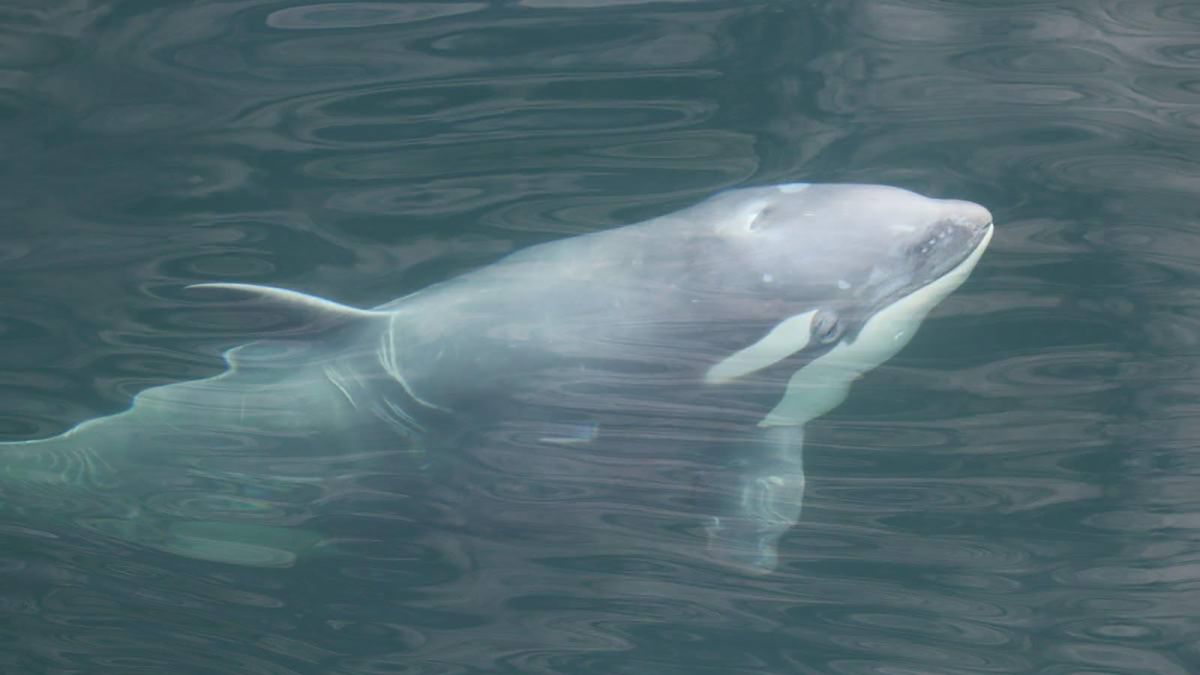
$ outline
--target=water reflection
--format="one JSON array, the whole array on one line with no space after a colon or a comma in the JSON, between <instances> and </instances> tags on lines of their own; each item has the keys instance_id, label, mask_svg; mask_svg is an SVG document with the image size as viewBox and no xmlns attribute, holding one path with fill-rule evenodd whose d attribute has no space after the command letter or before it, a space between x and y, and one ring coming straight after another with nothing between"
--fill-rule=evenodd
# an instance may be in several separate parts
<instances>
[{"instance_id":1,"label":"water reflection","mask_svg":"<svg viewBox=\"0 0 1200 675\"><path fill-rule=\"evenodd\" d=\"M848 3L607 2L269 3L254 0L169 7L72 1L53 6L0 9L0 147L8 158L0 198L10 224L0 236L0 429L8 438L47 436L90 416L117 411L145 387L218 372L218 351L240 341L255 318L212 311L179 289L190 281L235 279L285 285L369 307L538 241L617 225L665 212L723 186L805 179L893 183L987 203L998 217L997 243L970 285L948 301L902 357L870 377L809 438L809 500L804 521L782 541L783 569L768 578L721 574L678 553L702 534L675 494L654 491L673 467L654 467L620 485L529 478L518 459L530 436L510 434L513 462L454 468L477 479L478 495L421 487L393 469L294 464L283 470L341 473L309 524L340 535L336 552L281 569L238 568L129 547L96 530L39 529L17 511L1 510L5 671L329 673L520 671L588 673L803 672L858 673L1068 672L1183 673L1196 658L1190 624L1195 553L1197 312L1194 295L1197 9L1186 2L999 3L956 6L924 0L860 0ZM189 502L184 488L154 508L281 516L268 485L255 494L227 491L228 503ZM559 533L525 517L572 507L578 528ZM652 538L658 545L638 550L613 548L606 532Z\"/></svg>"}]
</instances>

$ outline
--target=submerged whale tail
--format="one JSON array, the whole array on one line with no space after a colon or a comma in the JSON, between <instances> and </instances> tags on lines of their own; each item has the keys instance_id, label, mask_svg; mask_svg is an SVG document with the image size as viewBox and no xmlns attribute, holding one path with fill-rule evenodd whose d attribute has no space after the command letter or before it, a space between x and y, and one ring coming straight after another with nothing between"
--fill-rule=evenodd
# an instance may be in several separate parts
<instances>
[{"instance_id":1,"label":"submerged whale tail","mask_svg":"<svg viewBox=\"0 0 1200 675\"><path fill-rule=\"evenodd\" d=\"M252 304L267 304L287 312L287 329L226 352L227 370L214 377L153 388L139 393L125 412L83 422L62 435L40 440L0 443L0 518L59 535L87 532L186 557L244 565L287 566L300 554L322 548L322 536L302 527L328 489L329 479L366 454L383 452L377 440L386 436L389 452L417 453L410 424L408 438L394 434L398 423L371 390L383 384L356 375L356 361L375 359L373 343L357 351L344 346L374 328L381 313L347 307L295 292L236 284L209 284L204 287L255 294Z\"/></svg>"},{"instance_id":2,"label":"submerged whale tail","mask_svg":"<svg viewBox=\"0 0 1200 675\"><path fill-rule=\"evenodd\" d=\"M299 555L321 549L322 536L298 526L308 518L302 506L319 499L320 487L310 483L233 474L152 463L146 464L106 460L104 449L70 434L44 440L0 444L0 519L20 522L23 527L58 537L97 535L181 556L233 564L270 567L290 565Z\"/></svg>"}]
</instances>

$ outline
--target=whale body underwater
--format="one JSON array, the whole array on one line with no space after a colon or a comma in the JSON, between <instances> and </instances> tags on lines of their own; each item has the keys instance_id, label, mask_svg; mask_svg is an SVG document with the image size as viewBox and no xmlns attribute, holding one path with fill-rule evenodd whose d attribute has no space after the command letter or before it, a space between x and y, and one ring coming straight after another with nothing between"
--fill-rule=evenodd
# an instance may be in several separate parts
<instances>
[{"instance_id":1,"label":"whale body underwater","mask_svg":"<svg viewBox=\"0 0 1200 675\"><path fill-rule=\"evenodd\" d=\"M246 565L286 565L323 537L308 527L319 506L364 491L354 467L399 462L416 473L454 451L474 458L474 479L485 481L490 466L535 485L543 479L562 485L635 484L644 470L650 493L670 494L662 508L698 523L690 532L697 554L747 571L766 572L777 567L779 540L800 518L805 482L802 457L805 425L842 403L854 381L906 345L930 310L965 281L992 238L992 216L981 206L878 185L784 184L726 191L685 209L636 224L532 246L483 267L371 309L360 309L286 289L235 283L198 284L196 295L291 318L289 327L225 352L228 368L217 376L146 389L125 412L87 421L54 438L0 444L0 516L55 529L71 524L93 535L189 557ZM483 512L532 513L494 496ZM562 495L552 510L570 510Z\"/></svg>"}]
</instances>

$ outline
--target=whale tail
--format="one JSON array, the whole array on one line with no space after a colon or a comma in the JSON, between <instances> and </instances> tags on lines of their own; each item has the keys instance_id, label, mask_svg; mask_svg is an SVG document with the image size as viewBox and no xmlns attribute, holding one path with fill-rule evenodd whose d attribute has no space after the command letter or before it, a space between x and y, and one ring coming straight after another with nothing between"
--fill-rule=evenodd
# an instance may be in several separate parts
<instances>
[{"instance_id":1,"label":"whale tail","mask_svg":"<svg viewBox=\"0 0 1200 675\"><path fill-rule=\"evenodd\" d=\"M114 463L103 450L65 435L44 440L0 444L0 521L15 521L25 529L54 537L97 536L185 557L240 565L275 567L291 565L298 556L323 548L321 535L299 526L308 518L303 506L318 499L320 488L310 482L264 478L191 468Z\"/></svg>"},{"instance_id":2,"label":"whale tail","mask_svg":"<svg viewBox=\"0 0 1200 675\"><path fill-rule=\"evenodd\" d=\"M395 439L395 420L384 430L370 410L381 383L356 375L362 358L370 365L374 350L371 330L378 330L385 313L357 309L284 289L220 283L200 286L213 292L251 295L238 305L254 312L275 311L283 322L262 339L226 351L227 370L217 376L140 391L126 412L86 421L61 435L44 440L0 443L0 518L58 536L85 532L186 557L261 567L290 565L299 554L323 547L322 537L303 526L312 518L314 506L329 492L331 480L362 455L383 450L378 440L386 433L401 452L413 453L414 442Z\"/></svg>"},{"instance_id":3,"label":"whale tail","mask_svg":"<svg viewBox=\"0 0 1200 675\"><path fill-rule=\"evenodd\" d=\"M391 381L362 375L377 366L374 335L385 326L386 313L354 308L284 289L238 284L203 284L192 288L250 296L236 305L259 314L269 310L283 320L268 336L226 351L227 371L212 377L142 390L125 412L83 422L62 435L42 440L0 443L0 520L16 519L23 526L42 528L51 533L86 532L186 557L255 566L286 566L302 553L325 547L320 535L303 527L330 489L331 480L372 455L419 453L418 432L397 435L407 420L397 420L382 395Z\"/></svg>"}]
</instances>

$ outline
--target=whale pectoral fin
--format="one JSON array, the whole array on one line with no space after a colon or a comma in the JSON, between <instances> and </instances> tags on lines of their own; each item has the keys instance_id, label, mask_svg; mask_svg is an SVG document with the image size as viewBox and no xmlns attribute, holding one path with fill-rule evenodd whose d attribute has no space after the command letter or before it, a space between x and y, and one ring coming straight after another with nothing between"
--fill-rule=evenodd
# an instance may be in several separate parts
<instances>
[{"instance_id":1,"label":"whale pectoral fin","mask_svg":"<svg viewBox=\"0 0 1200 675\"><path fill-rule=\"evenodd\" d=\"M715 516L707 529L709 554L722 562L760 573L771 572L777 565L779 539L799 520L805 486L802 456L804 432L800 426L773 426L762 428L755 447L748 450L745 466L740 469L740 480L721 516Z\"/></svg>"},{"instance_id":2,"label":"whale pectoral fin","mask_svg":"<svg viewBox=\"0 0 1200 675\"><path fill-rule=\"evenodd\" d=\"M387 317L390 313L353 307L322 298L291 290L268 286L240 283L200 283L187 286L187 290L198 289L207 289L233 291L249 295L257 302L273 308L282 308L294 312L301 320L302 326L285 332L305 334L317 333L366 320ZM273 331L273 336L278 332Z\"/></svg>"}]
</instances>

